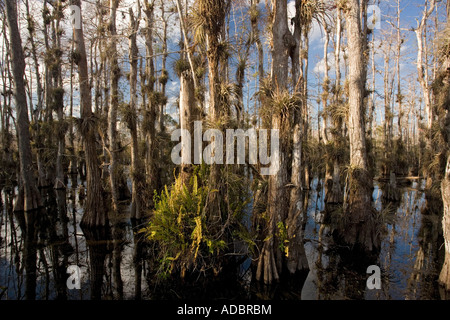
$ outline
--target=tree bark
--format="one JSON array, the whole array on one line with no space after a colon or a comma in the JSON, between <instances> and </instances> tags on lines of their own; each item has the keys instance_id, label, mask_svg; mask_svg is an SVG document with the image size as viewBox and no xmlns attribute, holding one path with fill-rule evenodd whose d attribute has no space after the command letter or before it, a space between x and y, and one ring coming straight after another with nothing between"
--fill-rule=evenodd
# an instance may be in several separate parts
<instances>
[{"instance_id":1,"label":"tree bark","mask_svg":"<svg viewBox=\"0 0 450 320\"><path fill-rule=\"evenodd\" d=\"M428 45L424 42L424 33L426 25L426 21L433 11L436 4L436 0L432 0L429 8L425 7L422 17L415 31L417 42L417 60L416 64L419 82L422 89L426 115L427 131L425 142L426 142L426 148L430 154L432 149L431 134L431 130L433 123L433 114L431 96L431 88L429 85L429 79L427 61L427 55L424 56L424 46ZM426 168L424 168L427 179L426 182L426 189L430 191L432 184L432 176L428 173Z\"/></svg>"},{"instance_id":2,"label":"tree bark","mask_svg":"<svg viewBox=\"0 0 450 320\"><path fill-rule=\"evenodd\" d=\"M33 165L30 139L28 111L24 79L25 63L20 33L18 28L17 13L16 9L17 1L6 1L6 12L10 35L10 44L12 71L14 82L14 94L16 105L16 125L18 140L21 187L24 197L22 202L18 201L16 204L16 210L23 210L27 212L37 209L42 206L42 201L36 185L35 173Z\"/></svg>"},{"instance_id":3,"label":"tree bark","mask_svg":"<svg viewBox=\"0 0 450 320\"><path fill-rule=\"evenodd\" d=\"M450 291L450 155L447 159L447 163L445 175L444 179L442 181L441 186L442 198L444 206L444 211L442 220L443 236L444 236L445 252L444 264L441 270L439 278L439 282L444 286L447 291Z\"/></svg>"},{"instance_id":4,"label":"tree bark","mask_svg":"<svg viewBox=\"0 0 450 320\"><path fill-rule=\"evenodd\" d=\"M347 6L344 10L345 15L348 43L348 50L349 54L348 61L349 72L348 76L349 82L349 123L348 123L350 146L350 157L349 182L347 216L345 220L343 237L345 242L361 249L371 251L380 247L380 242L375 218L371 202L371 197L373 181L368 169L363 110L363 102L366 78L364 70L363 43L365 40L361 30L360 10L361 2L358 0L352 0L347 2Z\"/></svg>"},{"instance_id":5,"label":"tree bark","mask_svg":"<svg viewBox=\"0 0 450 320\"><path fill-rule=\"evenodd\" d=\"M130 21L129 51L130 69L130 115L128 121L128 126L130 131L132 143L131 144L131 169L132 191L131 218L141 219L142 215L141 202L141 197L143 182L145 178L142 173L142 165L139 156L139 149L137 123L137 87L138 63L139 53L137 43L137 34L139 30L139 25L141 14L140 2L137 0L137 17L135 18L132 8L129 9Z\"/></svg>"},{"instance_id":6,"label":"tree bark","mask_svg":"<svg viewBox=\"0 0 450 320\"><path fill-rule=\"evenodd\" d=\"M340 180L340 157L334 155L332 159L333 171L331 177L327 177L326 184L326 190L325 203L342 203L343 199L343 195ZM336 22L335 58L335 74L334 103L337 106L342 104L341 97L341 71L340 64L341 42L342 28L341 9L337 7ZM333 148L338 151L341 146L341 138L342 124L343 120L340 116L332 115L334 129L332 132L333 144ZM331 171L331 166L327 169Z\"/></svg>"},{"instance_id":7,"label":"tree bark","mask_svg":"<svg viewBox=\"0 0 450 320\"><path fill-rule=\"evenodd\" d=\"M146 25L145 28L145 41L147 60L146 58L145 77L146 81L144 90L144 94L148 99L148 103L144 104L145 111L143 128L146 145L146 151L145 164L147 176L147 185L151 199L149 199L148 207L153 207L153 194L154 190L157 190L160 183L159 173L156 161L157 161L158 150L156 146L156 130L157 110L158 106L154 100L155 71L153 59L153 38L154 16L154 1L144 0L144 9Z\"/></svg>"},{"instance_id":8,"label":"tree bark","mask_svg":"<svg viewBox=\"0 0 450 320\"><path fill-rule=\"evenodd\" d=\"M218 73L224 70L226 62L221 60L220 53L220 37L223 36L223 30L229 4L229 1L219 0L206 0L205 6L199 3L198 7L200 14L205 17L205 21L204 25L206 37L206 54L208 62L209 101L209 107L210 117L214 128L224 132L224 119L226 119L228 114L227 106L220 103L220 90L221 82L220 75L225 76L227 75ZM210 167L209 189L214 190L218 190L218 192L210 192L208 195L207 206L208 210L207 215L210 222L214 226L213 233L220 232L221 228L222 215L220 203L224 193L220 182L223 165L213 162Z\"/></svg>"},{"instance_id":9,"label":"tree bark","mask_svg":"<svg viewBox=\"0 0 450 320\"><path fill-rule=\"evenodd\" d=\"M189 146L190 155L181 155L186 161L183 161L181 165L181 178L184 184L188 183L192 173L192 166L186 162L188 158L193 164L194 154L194 144L190 139L190 138L194 133L194 121L200 120L200 113L195 104L195 99L194 82L189 71L185 71L181 74L180 83L180 123L181 129L186 130L190 133L189 141L189 143L184 141L185 137L181 137L182 141L183 151Z\"/></svg>"},{"instance_id":10,"label":"tree bark","mask_svg":"<svg viewBox=\"0 0 450 320\"><path fill-rule=\"evenodd\" d=\"M287 163L287 142L289 138L286 133L289 132L290 122L289 116L281 111L277 111L272 114L272 129L277 129L281 131L280 138L280 143L279 156L276 160L280 162L278 172L269 176L267 205L268 221L265 231L266 235L257 265L256 278L257 281L264 281L265 284L270 284L279 281L283 266L283 254L280 249L280 240L277 236L277 230L286 226L286 217L289 211L289 193L287 189L288 180ZM282 94L287 90L288 80L288 70L290 53L295 44L293 37L288 27L287 16L287 0L276 0L273 2L272 47L272 90ZM294 271L299 264L293 262L290 269ZM295 234L297 231L293 228L290 233ZM290 219L295 221L295 215Z\"/></svg>"},{"instance_id":11,"label":"tree bark","mask_svg":"<svg viewBox=\"0 0 450 320\"><path fill-rule=\"evenodd\" d=\"M110 41L108 49L108 54L110 61L110 68L111 90L108 117L108 124L109 148L110 161L109 170L111 192L112 208L116 212L118 208L119 190L118 146L117 133L117 117L119 98L118 84L120 77L120 68L118 63L116 41L117 43L116 20L116 14L119 0L110 0L110 17L109 21Z\"/></svg>"},{"instance_id":12,"label":"tree bark","mask_svg":"<svg viewBox=\"0 0 450 320\"><path fill-rule=\"evenodd\" d=\"M181 26L183 37L184 44L188 59L191 71L195 89L199 88L198 87L198 81L196 77L195 68L193 59L193 55L190 48L188 41L187 32L187 28L185 24L185 22L186 18L182 12L182 6L180 0L176 0L176 4Z\"/></svg>"},{"instance_id":13,"label":"tree bark","mask_svg":"<svg viewBox=\"0 0 450 320\"><path fill-rule=\"evenodd\" d=\"M89 81L87 60L85 44L83 32L83 24L80 22L80 28L74 28L75 54L77 58L77 62L79 74L80 96L81 130L86 158L86 166L87 194L85 210L82 219L81 224L86 227L106 226L108 221L106 212L104 208L103 199L103 190L101 182L101 172L97 155L96 140L96 119L92 112L92 106L90 86ZM81 9L81 0L72 0L71 4L77 6Z\"/></svg>"},{"instance_id":14,"label":"tree bark","mask_svg":"<svg viewBox=\"0 0 450 320\"><path fill-rule=\"evenodd\" d=\"M301 175L302 177L302 122L301 113L305 106L303 103L300 108L296 108L292 111L293 115L292 160L292 165L291 180L292 188L290 194L288 214L285 223L288 239L286 257L286 266L290 274L292 274L309 269L304 248L303 241L304 236L302 227L303 223L303 189ZM304 93L303 89L304 87L303 67L301 54L302 48L302 25L300 19L300 1L296 1L296 15L294 19L294 30L293 39L295 42L295 46L290 48L289 56L291 56L294 93L299 94L303 97ZM289 31L288 37L291 35Z\"/></svg>"}]
</instances>

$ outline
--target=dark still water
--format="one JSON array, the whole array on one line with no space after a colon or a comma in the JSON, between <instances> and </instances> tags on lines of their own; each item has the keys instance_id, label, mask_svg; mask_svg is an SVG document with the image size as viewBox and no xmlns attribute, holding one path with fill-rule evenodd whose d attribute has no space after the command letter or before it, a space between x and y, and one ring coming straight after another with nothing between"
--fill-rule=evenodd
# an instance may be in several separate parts
<instances>
[{"instance_id":1,"label":"dark still water","mask_svg":"<svg viewBox=\"0 0 450 320\"><path fill-rule=\"evenodd\" d=\"M119 216L110 218L111 228L94 234L84 233L79 226L83 211L83 199L79 180L76 186L69 183L66 191L46 190L46 210L37 217L35 244L21 234L20 217L12 212L13 194L3 191L0 221L0 299L24 299L35 291L36 299L56 299L87 300L95 298L108 299L135 299L137 295L143 299L174 298L185 298L176 285L159 287L150 275L152 267L144 255L152 250L137 232L142 226L129 219L128 205L123 206ZM368 290L366 283L371 274L355 271L352 263L340 256L339 249L333 242L333 212L339 212L339 208L325 208L323 183L315 179L305 199L307 206L305 224L305 244L310 270L304 277L287 285L280 284L268 289L250 283L251 273L245 271L248 261L243 264L241 282L236 290L236 282L215 287L211 293L202 289L197 290L190 288L191 299L209 297L272 299L326 299L437 300L446 298L437 281L445 254L439 215L422 215L426 202L421 181L409 181L402 186L402 198L400 202L387 204L382 201L382 188L376 182L373 195L374 205L384 218L385 228L382 233L382 250L375 265L381 269L381 289ZM27 276L27 270L33 270L32 265L37 266L35 275ZM26 258L36 252L36 262ZM73 280L79 274L79 283Z\"/></svg>"}]
</instances>

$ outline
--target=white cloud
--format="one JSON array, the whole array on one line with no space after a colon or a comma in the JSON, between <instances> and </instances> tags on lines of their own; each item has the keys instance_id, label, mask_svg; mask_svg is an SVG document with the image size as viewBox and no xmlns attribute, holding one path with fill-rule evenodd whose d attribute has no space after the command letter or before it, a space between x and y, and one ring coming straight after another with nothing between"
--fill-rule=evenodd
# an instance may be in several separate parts
<instances>
[{"instance_id":1,"label":"white cloud","mask_svg":"<svg viewBox=\"0 0 450 320\"><path fill-rule=\"evenodd\" d=\"M327 53L329 72L328 70L330 79L334 76L335 72L335 53L333 52L329 52ZM318 74L322 76L325 74L325 60L323 56L315 65L313 69L313 72ZM340 65L341 73L343 72L345 67L344 56L345 53L342 50L340 53Z\"/></svg>"}]
</instances>

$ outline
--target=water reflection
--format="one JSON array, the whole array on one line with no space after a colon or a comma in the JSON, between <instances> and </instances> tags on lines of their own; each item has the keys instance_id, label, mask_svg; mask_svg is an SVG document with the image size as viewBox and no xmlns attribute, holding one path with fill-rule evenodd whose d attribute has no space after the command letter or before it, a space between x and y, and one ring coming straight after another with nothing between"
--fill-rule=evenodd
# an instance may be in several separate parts
<instances>
[{"instance_id":1,"label":"water reflection","mask_svg":"<svg viewBox=\"0 0 450 320\"><path fill-rule=\"evenodd\" d=\"M13 212L15 190L2 190L0 226L0 299L160 299L199 298L314 299L433 299L448 298L440 291L437 281L443 258L443 242L439 215L422 215L426 202L419 181L400 185L402 197L399 202L387 202L383 200L383 186L375 182L373 195L374 205L385 223L385 229L381 230L382 246L378 255L371 260L358 259L337 243L334 236L338 224L343 214L341 205L325 205L323 182L315 178L310 191L304 193L304 245L311 271L269 287L249 282L251 270L239 275L230 274L217 283L196 282L193 286L177 280L163 284L154 279L155 269L147 263L153 249L138 231L146 221L130 219L128 204L124 204L116 214L110 216L110 225L105 228L81 230L79 224L83 211L85 183L73 177L67 183L67 190L42 189L42 194L46 206L44 211L27 213ZM372 264L381 267L382 285L380 290L367 290L367 267ZM66 283L68 278L67 269L71 264L81 269L81 290L68 290Z\"/></svg>"}]
</instances>

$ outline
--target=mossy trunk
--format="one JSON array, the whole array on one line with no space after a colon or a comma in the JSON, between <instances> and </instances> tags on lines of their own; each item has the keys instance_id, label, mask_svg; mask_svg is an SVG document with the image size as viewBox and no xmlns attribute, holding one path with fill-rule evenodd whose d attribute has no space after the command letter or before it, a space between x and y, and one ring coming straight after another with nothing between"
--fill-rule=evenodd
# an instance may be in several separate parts
<instances>
[{"instance_id":1,"label":"mossy trunk","mask_svg":"<svg viewBox=\"0 0 450 320\"><path fill-rule=\"evenodd\" d=\"M83 30L82 22L80 28L74 30L74 40L76 44L75 49L78 57L77 62L79 74L80 94L81 134L83 139L85 156L87 188L86 197L87 195L85 210L82 218L81 225L87 227L106 226L108 221L103 201L103 191L99 161L97 154L96 141L96 119L92 112L92 104L85 44ZM71 4L81 8L81 0L72 0Z\"/></svg>"},{"instance_id":2,"label":"mossy trunk","mask_svg":"<svg viewBox=\"0 0 450 320\"><path fill-rule=\"evenodd\" d=\"M360 0L352 0L347 2L347 6L344 11L348 36L348 49L349 55L348 62L349 72L348 76L349 80L349 119L348 125L350 145L350 161L348 195L348 202L346 208L346 215L342 232L343 240L352 247L356 247L365 251L371 251L380 247L381 243L379 238L377 220L375 216L375 212L372 206L372 197L373 181L368 168L365 134L364 114L363 112L364 108L365 74L364 70L365 66L364 62L363 51L365 38L362 33L360 15Z\"/></svg>"},{"instance_id":3,"label":"mossy trunk","mask_svg":"<svg viewBox=\"0 0 450 320\"><path fill-rule=\"evenodd\" d=\"M293 275L300 272L309 270L308 260L307 259L303 241L304 241L304 229L302 228L304 223L303 218L305 217L303 209L303 193L300 188L295 188L291 190L290 199L290 204L289 213L286 221L287 237L288 241L286 251L286 266L289 273Z\"/></svg>"},{"instance_id":4,"label":"mossy trunk","mask_svg":"<svg viewBox=\"0 0 450 320\"><path fill-rule=\"evenodd\" d=\"M332 177L327 179L326 189L325 202L331 204L335 204L342 203L343 201L343 195L342 188L340 182L340 167L339 162L337 158L336 158L334 159L333 160L333 172L331 176Z\"/></svg>"},{"instance_id":5,"label":"mossy trunk","mask_svg":"<svg viewBox=\"0 0 450 320\"><path fill-rule=\"evenodd\" d=\"M17 20L16 1L9 1L5 3L6 5L6 13L10 35L10 43L12 72L14 80L14 96L16 104L16 127L18 139L19 164L20 170L20 176L21 182L20 187L23 193L23 198L16 202L17 210L32 211L42 206L42 202L40 194L37 188L34 168L33 164L29 130L30 124L28 114L28 110L24 79L25 67L25 61L22 47L22 43Z\"/></svg>"},{"instance_id":6,"label":"mossy trunk","mask_svg":"<svg viewBox=\"0 0 450 320\"><path fill-rule=\"evenodd\" d=\"M145 23L146 21L145 30L146 64L145 67L145 82L143 90L144 100L148 102L144 104L145 109L143 123L143 128L145 143L145 165L147 193L146 194L150 195L146 205L149 207L153 207L153 196L154 190L158 190L160 185L160 177L157 162L159 151L156 145L157 134L155 125L156 125L158 109L159 105L155 102L155 70L153 57L154 53L153 45L154 13L154 3L147 0L145 0L144 3Z\"/></svg>"},{"instance_id":7,"label":"mossy trunk","mask_svg":"<svg viewBox=\"0 0 450 320\"><path fill-rule=\"evenodd\" d=\"M204 28L205 28L207 52L206 53L208 64L209 98L209 104L210 116L213 128L223 132L226 119L229 114L228 106L220 102L220 91L222 79L228 75L222 71L227 71L227 61L221 57L221 47L220 38L225 39L224 30L225 21L229 5L229 1L219 0L205 0L204 4L199 3L198 8L201 14L205 16L205 21ZM225 193L224 190L225 186L221 182L221 177L224 166L215 162L211 164L209 186L210 190L219 190L216 192L210 192L208 196L207 212L208 220L212 223L213 229L213 233L220 232L222 219L221 202ZM215 153L220 152L215 149Z\"/></svg>"},{"instance_id":8,"label":"mossy trunk","mask_svg":"<svg viewBox=\"0 0 450 320\"><path fill-rule=\"evenodd\" d=\"M445 253L444 264L440 273L439 282L444 286L447 291L450 291L450 155L447 160L447 165L444 179L442 181L441 186L442 198L444 206L444 211L442 221L443 234L444 238L445 248Z\"/></svg>"},{"instance_id":9,"label":"mossy trunk","mask_svg":"<svg viewBox=\"0 0 450 320\"><path fill-rule=\"evenodd\" d=\"M117 118L119 99L119 88L118 88L120 76L120 70L118 62L118 54L116 46L116 39L117 35L116 28L116 13L119 1L117 0L110 0L110 16L109 20L110 42L108 49L108 56L110 60L110 68L111 92L109 104L108 121L109 151L109 171L111 194L112 208L115 212L118 208L119 194L119 158L118 143Z\"/></svg>"},{"instance_id":10,"label":"mossy trunk","mask_svg":"<svg viewBox=\"0 0 450 320\"><path fill-rule=\"evenodd\" d=\"M131 33L129 37L129 48L130 70L130 115L128 119L128 127L130 131L131 139L131 171L132 193L130 218L140 219L142 217L141 198L143 183L145 178L142 173L143 169L139 155L139 146L137 124L137 86L138 64L139 53L137 43L137 34L139 27L140 11L136 19L132 9L129 9L131 28ZM140 10L140 5L137 9Z\"/></svg>"},{"instance_id":11,"label":"mossy trunk","mask_svg":"<svg viewBox=\"0 0 450 320\"><path fill-rule=\"evenodd\" d=\"M279 161L279 168L278 172L270 176L268 182L267 214L268 218L264 231L265 236L264 243L259 256L256 273L256 280L269 284L279 281L283 266L283 254L280 249L284 245L283 240L278 238L279 229L285 227L285 220L289 210L289 193L287 188L288 180L287 142L289 137L286 133L290 125L289 115L281 111L275 111L272 115L272 129L280 130L280 144L277 156L271 161ZM284 0L277 0L273 2L273 17L272 32L273 36L272 61L272 90L282 94L287 87L289 58L289 54L294 44L293 37L289 30L287 20L287 2Z\"/></svg>"},{"instance_id":12,"label":"mossy trunk","mask_svg":"<svg viewBox=\"0 0 450 320\"><path fill-rule=\"evenodd\" d=\"M194 121L200 120L200 113L195 104L195 97L194 82L189 71L185 71L181 74L180 81L180 121L181 129L189 131L190 137L187 137L189 141L185 141L186 137L182 136L181 138L182 146L182 151L181 178L184 184L188 183L192 174L192 165L188 163L194 163L194 144L190 139L194 134ZM184 152L190 152L188 154Z\"/></svg>"}]
</instances>

